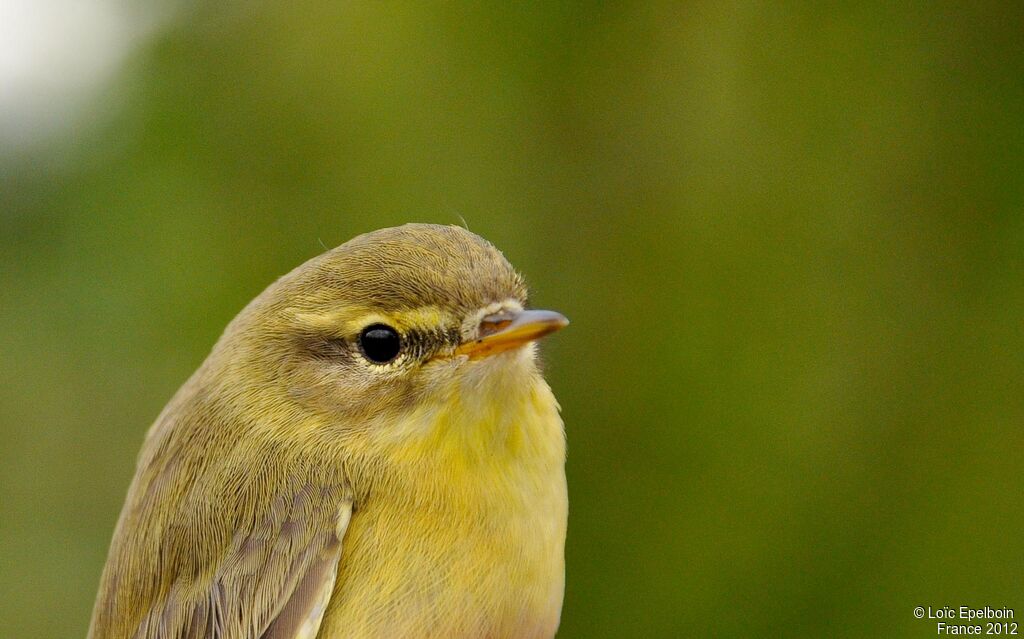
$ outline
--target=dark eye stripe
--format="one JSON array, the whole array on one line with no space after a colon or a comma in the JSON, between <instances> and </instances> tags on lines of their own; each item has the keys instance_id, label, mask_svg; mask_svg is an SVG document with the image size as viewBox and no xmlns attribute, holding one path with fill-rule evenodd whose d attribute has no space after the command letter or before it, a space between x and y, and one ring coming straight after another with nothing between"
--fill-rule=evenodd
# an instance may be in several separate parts
<instances>
[{"instance_id":1,"label":"dark eye stripe","mask_svg":"<svg viewBox=\"0 0 1024 639\"><path fill-rule=\"evenodd\" d=\"M299 349L314 359L333 362L350 360L353 355L352 350L347 340L339 338L315 334L297 336L296 343Z\"/></svg>"},{"instance_id":2,"label":"dark eye stripe","mask_svg":"<svg viewBox=\"0 0 1024 639\"><path fill-rule=\"evenodd\" d=\"M458 345L461 335L459 328L440 328L432 331L414 330L409 332L404 338L406 351L412 359L425 359L447 346Z\"/></svg>"},{"instance_id":3,"label":"dark eye stripe","mask_svg":"<svg viewBox=\"0 0 1024 639\"><path fill-rule=\"evenodd\" d=\"M434 349L435 344L431 337L431 333L422 331L411 331L408 336L408 351L410 356L414 359L425 359Z\"/></svg>"}]
</instances>

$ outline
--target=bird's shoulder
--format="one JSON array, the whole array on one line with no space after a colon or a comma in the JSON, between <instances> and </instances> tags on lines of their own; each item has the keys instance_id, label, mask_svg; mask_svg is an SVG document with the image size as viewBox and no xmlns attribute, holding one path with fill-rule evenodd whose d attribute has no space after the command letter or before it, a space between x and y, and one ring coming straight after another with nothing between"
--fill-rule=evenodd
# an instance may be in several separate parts
<instances>
[{"instance_id":1,"label":"bird's shoulder","mask_svg":"<svg viewBox=\"0 0 1024 639\"><path fill-rule=\"evenodd\" d=\"M116 530L95 611L90 638L161 637L301 637L318 623L331 593L352 506L352 493L339 469L303 458L287 442L261 437L207 438L207 446L188 446L188 424L177 431L152 433L146 447L161 447L159 454L146 456L145 450Z\"/></svg>"}]
</instances>

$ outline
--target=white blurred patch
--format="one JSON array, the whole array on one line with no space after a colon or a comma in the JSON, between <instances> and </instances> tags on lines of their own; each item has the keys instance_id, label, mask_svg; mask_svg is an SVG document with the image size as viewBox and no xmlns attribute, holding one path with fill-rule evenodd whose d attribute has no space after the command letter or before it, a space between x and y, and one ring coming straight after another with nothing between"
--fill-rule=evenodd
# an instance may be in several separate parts
<instances>
[{"instance_id":1,"label":"white blurred patch","mask_svg":"<svg viewBox=\"0 0 1024 639\"><path fill-rule=\"evenodd\" d=\"M151 32L158 21L153 3L136 3L118 0L0 0L0 152L8 152L43 141L68 130L87 107L107 89L128 55Z\"/></svg>"}]
</instances>

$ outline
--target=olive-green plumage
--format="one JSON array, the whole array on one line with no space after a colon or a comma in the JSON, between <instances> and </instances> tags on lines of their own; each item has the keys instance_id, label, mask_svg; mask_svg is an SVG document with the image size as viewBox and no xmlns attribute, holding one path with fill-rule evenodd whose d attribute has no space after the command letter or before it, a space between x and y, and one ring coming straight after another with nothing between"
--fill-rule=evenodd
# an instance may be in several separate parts
<instances>
[{"instance_id":1,"label":"olive-green plumage","mask_svg":"<svg viewBox=\"0 0 1024 639\"><path fill-rule=\"evenodd\" d=\"M525 310L525 289L520 277L492 245L457 226L408 225L363 235L304 264L270 286L231 322L205 362L171 400L147 435L104 569L89 635L91 639L215 637L220 639L382 637L551 637L557 628L562 598L566 503L563 431L556 404L536 365L533 340L564 325L564 318L548 312Z\"/></svg>"}]
</instances>

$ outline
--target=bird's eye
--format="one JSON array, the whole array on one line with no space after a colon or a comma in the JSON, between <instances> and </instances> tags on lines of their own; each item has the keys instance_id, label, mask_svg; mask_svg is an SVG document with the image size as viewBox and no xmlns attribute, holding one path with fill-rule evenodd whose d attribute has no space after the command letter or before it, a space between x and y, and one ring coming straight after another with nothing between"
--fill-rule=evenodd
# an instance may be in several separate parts
<instances>
[{"instance_id":1,"label":"bird's eye","mask_svg":"<svg viewBox=\"0 0 1024 639\"><path fill-rule=\"evenodd\" d=\"M359 345L366 358L375 364L383 364L391 361L399 354L401 347L401 340L397 331L392 327L382 324L373 324L363 329L359 337Z\"/></svg>"}]
</instances>

